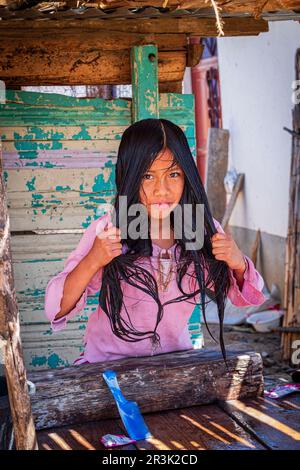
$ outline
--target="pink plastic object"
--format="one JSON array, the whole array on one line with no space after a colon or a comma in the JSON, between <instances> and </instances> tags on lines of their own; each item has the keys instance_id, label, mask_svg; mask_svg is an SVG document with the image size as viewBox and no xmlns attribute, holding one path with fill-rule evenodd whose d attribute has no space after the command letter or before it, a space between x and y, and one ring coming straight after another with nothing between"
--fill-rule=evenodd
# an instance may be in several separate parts
<instances>
[{"instance_id":1,"label":"pink plastic object","mask_svg":"<svg viewBox=\"0 0 300 470\"><path fill-rule=\"evenodd\" d=\"M275 399L280 398L294 392L300 392L300 384L296 384L295 383L291 384L285 384L276 386L268 390L264 390L264 396Z\"/></svg>"},{"instance_id":2,"label":"pink plastic object","mask_svg":"<svg viewBox=\"0 0 300 470\"><path fill-rule=\"evenodd\" d=\"M106 447L108 448L113 447L125 445L136 442L136 440L130 438L124 435L120 435L106 434L100 438L101 443Z\"/></svg>"}]
</instances>

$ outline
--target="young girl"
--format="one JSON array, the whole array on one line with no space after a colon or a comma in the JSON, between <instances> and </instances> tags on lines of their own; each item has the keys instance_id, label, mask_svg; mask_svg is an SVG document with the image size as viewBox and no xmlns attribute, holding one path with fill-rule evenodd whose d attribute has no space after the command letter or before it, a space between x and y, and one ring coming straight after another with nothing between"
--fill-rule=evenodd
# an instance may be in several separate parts
<instances>
[{"instance_id":1,"label":"young girl","mask_svg":"<svg viewBox=\"0 0 300 470\"><path fill-rule=\"evenodd\" d=\"M131 237L122 233L119 227L114 226L109 212L93 221L84 233L77 247L69 256L64 265L64 270L51 279L46 288L45 303L45 313L54 331L63 329L68 321L85 307L88 295L100 292L98 309L90 315L84 338L85 350L73 364L113 360L133 356L144 356L193 348L187 323L200 297L202 314L205 322L205 294L210 293L217 305L219 317L220 331L219 338L224 360L226 356L223 338L223 325L224 309L227 297L237 306L259 305L266 299L262 293L263 280L251 261L238 247L232 237L224 233L219 223L212 217L204 188L201 181L184 132L176 124L164 119L146 119L137 122L126 129L121 139L116 166L116 182L117 192L114 204L116 220L120 221L120 196L127 196L127 208L137 203L142 204L149 218L148 237ZM174 210L179 204L182 208L189 204L195 207L198 203L204 205L204 241L201 248L192 250L187 248L184 230L180 238L175 239L174 220ZM169 235L166 239L165 221L170 220ZM134 219L128 212L128 224ZM193 214L193 228L196 222Z\"/></svg>"}]
</instances>

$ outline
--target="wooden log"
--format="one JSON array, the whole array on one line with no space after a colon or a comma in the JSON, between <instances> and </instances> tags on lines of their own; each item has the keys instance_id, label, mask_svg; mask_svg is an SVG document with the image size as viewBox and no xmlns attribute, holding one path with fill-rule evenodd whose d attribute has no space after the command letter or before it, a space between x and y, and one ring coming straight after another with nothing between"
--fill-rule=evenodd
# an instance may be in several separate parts
<instances>
[{"instance_id":1,"label":"wooden log","mask_svg":"<svg viewBox=\"0 0 300 470\"><path fill-rule=\"evenodd\" d=\"M187 34L160 34L123 32L91 31L77 26L77 28L33 30L19 28L0 30L0 78L6 82L7 87L16 87L22 85L52 85L67 84L72 85L81 84L94 85L131 83L130 68L130 49L136 45L156 44L159 50L158 67L159 78L160 82L169 81L182 81L186 62Z\"/></svg>"},{"instance_id":2,"label":"wooden log","mask_svg":"<svg viewBox=\"0 0 300 470\"><path fill-rule=\"evenodd\" d=\"M190 43L192 44L188 44L187 57L187 67L193 67L197 65L201 59L204 49L204 44L196 44Z\"/></svg>"},{"instance_id":3,"label":"wooden log","mask_svg":"<svg viewBox=\"0 0 300 470\"><path fill-rule=\"evenodd\" d=\"M172 409L202 404L209 404L218 399L225 400L258 396L263 393L262 360L260 354L250 351L228 351L228 370L220 352L215 350L188 350L146 357L142 357L73 366L66 368L29 373L29 379L36 385L36 394L31 396L33 413L37 429L118 417L118 411L111 394L102 376L102 372L107 369L116 370L122 391L127 399L137 401L143 413Z\"/></svg>"},{"instance_id":4,"label":"wooden log","mask_svg":"<svg viewBox=\"0 0 300 470\"><path fill-rule=\"evenodd\" d=\"M159 93L178 93L182 94L182 81L178 81L174 82L159 82Z\"/></svg>"},{"instance_id":5,"label":"wooden log","mask_svg":"<svg viewBox=\"0 0 300 470\"><path fill-rule=\"evenodd\" d=\"M81 20L75 19L53 20L46 22L42 21L26 20L26 27L18 25L18 33L29 36L36 30L44 31L45 36L48 32L53 34L53 30L68 32L69 29L75 29L78 36L85 31L95 30L98 32L124 32L138 34L152 33L159 34L185 34L203 37L212 37L218 35L215 18L211 17L199 18L191 17L169 18L141 18L135 19L131 18L125 21L122 19L87 19ZM256 19L252 17L243 17L231 18L229 17L224 19L224 26L223 28L225 36L257 35L261 33L269 31L268 22L261 19ZM8 20L0 22L0 31L6 35L15 35L16 27L16 21Z\"/></svg>"},{"instance_id":6,"label":"wooden log","mask_svg":"<svg viewBox=\"0 0 300 470\"><path fill-rule=\"evenodd\" d=\"M26 372L24 364L20 333L19 315L14 284L12 266L9 218L7 206L6 187L4 181L2 164L1 147L0 148L0 339L2 344L4 344L4 367L7 383L10 406L13 421L15 442L17 450L32 450L37 449L37 443L35 429L31 411L31 405L28 390Z\"/></svg>"},{"instance_id":7,"label":"wooden log","mask_svg":"<svg viewBox=\"0 0 300 470\"><path fill-rule=\"evenodd\" d=\"M118 47L118 42L128 44L134 44L133 36L130 41L122 38L124 33L117 35L119 41L105 41L101 34L94 34L85 41L84 37L76 40L65 35L56 40L44 40L36 38L6 38L1 32L0 37L0 79L5 81L7 86L54 85L76 85L83 84L90 85L113 84L131 84L130 65L130 48ZM160 82L182 81L186 64L186 51L182 48L182 42L179 50L159 50L158 61L158 78ZM145 38L149 35L144 35L143 41L136 40L136 43L145 45Z\"/></svg>"}]
</instances>

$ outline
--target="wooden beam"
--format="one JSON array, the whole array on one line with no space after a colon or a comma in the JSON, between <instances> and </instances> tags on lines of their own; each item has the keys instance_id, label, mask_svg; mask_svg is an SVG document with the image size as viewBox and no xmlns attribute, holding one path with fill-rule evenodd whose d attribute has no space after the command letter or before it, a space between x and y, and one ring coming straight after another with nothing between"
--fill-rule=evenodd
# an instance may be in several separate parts
<instances>
[{"instance_id":1,"label":"wooden beam","mask_svg":"<svg viewBox=\"0 0 300 470\"><path fill-rule=\"evenodd\" d=\"M23 33L33 35L37 31L44 31L45 36L49 37L50 31L56 30L60 30L67 34L69 29L76 29L78 36L87 31L95 30L98 33L105 31L114 32L121 32L147 34L151 33L160 34L187 34L204 37L212 37L218 35L215 18L195 18L191 17L171 18L164 18L114 19L93 19L53 20L45 22L41 21L27 20L16 28L16 21L8 20L0 22L0 33L5 32L6 37ZM223 18L224 22L223 30L226 36L256 35L269 30L267 21L250 17L231 17Z\"/></svg>"},{"instance_id":2,"label":"wooden beam","mask_svg":"<svg viewBox=\"0 0 300 470\"><path fill-rule=\"evenodd\" d=\"M132 88L132 121L134 122L148 118L159 118L159 104L158 81L158 51L156 46L152 45L148 45L146 46L136 46L131 49L131 66Z\"/></svg>"},{"instance_id":3,"label":"wooden beam","mask_svg":"<svg viewBox=\"0 0 300 470\"><path fill-rule=\"evenodd\" d=\"M191 43L193 44L188 44L187 59L187 67L192 67L198 65L198 64L201 59L204 49L204 45L202 44L195 44Z\"/></svg>"},{"instance_id":4,"label":"wooden beam","mask_svg":"<svg viewBox=\"0 0 300 470\"><path fill-rule=\"evenodd\" d=\"M175 82L159 82L159 93L182 93L182 80Z\"/></svg>"},{"instance_id":5,"label":"wooden beam","mask_svg":"<svg viewBox=\"0 0 300 470\"><path fill-rule=\"evenodd\" d=\"M146 357L130 358L99 363L78 365L49 371L29 372L29 379L36 385L36 392L32 397L32 406L37 429L118 417L118 411L101 373L107 369L115 369L122 390L127 399L137 401L143 413L211 403L218 399L227 400L258 396L263 393L262 360L260 354L253 352L227 351L228 370L219 351L206 349L182 351Z\"/></svg>"},{"instance_id":6,"label":"wooden beam","mask_svg":"<svg viewBox=\"0 0 300 470\"><path fill-rule=\"evenodd\" d=\"M32 85L83 85L122 84L131 83L130 64L130 48L136 45L156 44L159 50L158 63L158 76L160 82L182 81L186 64L186 46L187 41L185 35L163 35L124 33L90 32L84 33L79 29L66 34L57 30L57 34L52 31L44 35L44 32L39 30L32 34L27 31L22 37L22 32L14 32L9 36L0 29L0 79L5 81L7 86Z\"/></svg>"},{"instance_id":7,"label":"wooden beam","mask_svg":"<svg viewBox=\"0 0 300 470\"><path fill-rule=\"evenodd\" d=\"M296 102L293 111L293 130L289 131L292 137L292 153L290 167L290 177L288 219L288 227L286 243L285 277L284 304L285 313L282 327L300 327L300 224L300 103ZM282 349L282 359L290 361L291 366L295 365L297 350L300 338L300 333L286 331L282 333L281 343ZM295 63L295 79L300 81L300 48L296 50Z\"/></svg>"},{"instance_id":8,"label":"wooden beam","mask_svg":"<svg viewBox=\"0 0 300 470\"><path fill-rule=\"evenodd\" d=\"M7 204L6 189L3 174L1 151L0 146L0 337L1 341L4 346L4 367L7 383L11 413L13 420L15 442L17 450L33 450L37 449L37 442L34 424L32 416L30 399L28 391L26 372L24 364L20 333L19 315L15 292L12 267L9 219Z\"/></svg>"}]
</instances>

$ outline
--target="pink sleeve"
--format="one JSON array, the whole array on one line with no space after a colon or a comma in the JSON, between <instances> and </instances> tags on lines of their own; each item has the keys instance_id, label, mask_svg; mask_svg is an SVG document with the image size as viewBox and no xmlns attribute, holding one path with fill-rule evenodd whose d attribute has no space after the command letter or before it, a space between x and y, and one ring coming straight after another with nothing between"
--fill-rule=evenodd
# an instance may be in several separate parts
<instances>
[{"instance_id":1,"label":"pink sleeve","mask_svg":"<svg viewBox=\"0 0 300 470\"><path fill-rule=\"evenodd\" d=\"M60 306L64 288L64 284L67 276L89 252L96 236L106 225L108 218L108 214L104 214L104 215L92 222L83 234L75 250L72 251L65 262L63 271L51 278L47 285L45 292L45 315L50 320L52 329L54 332L65 328L67 321L81 311L82 311L86 304L88 295L97 293L100 289L102 274L102 269L99 270L92 278L74 307L68 314L58 320L54 320L55 317L60 310Z\"/></svg>"},{"instance_id":2,"label":"pink sleeve","mask_svg":"<svg viewBox=\"0 0 300 470\"><path fill-rule=\"evenodd\" d=\"M228 270L230 271L231 286L228 293L228 297L233 305L240 306L261 305L266 299L262 291L264 286L264 282L262 277L256 269L251 259L245 255L244 256L246 263L247 267L244 273L244 280L242 289L240 290L232 269ZM225 233L220 223L215 219L213 219L217 230L220 233Z\"/></svg>"}]
</instances>

